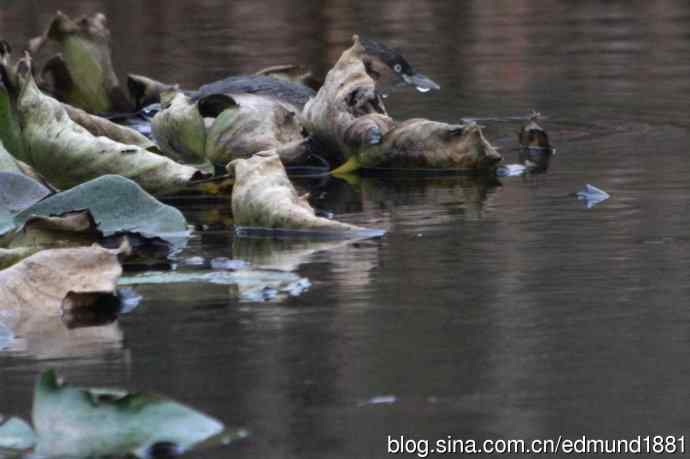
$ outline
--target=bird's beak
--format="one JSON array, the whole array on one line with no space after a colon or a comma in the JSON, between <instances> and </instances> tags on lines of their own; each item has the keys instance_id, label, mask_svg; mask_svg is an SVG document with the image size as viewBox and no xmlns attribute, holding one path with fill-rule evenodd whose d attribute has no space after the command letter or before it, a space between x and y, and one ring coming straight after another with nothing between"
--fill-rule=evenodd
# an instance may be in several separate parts
<instances>
[{"instance_id":1,"label":"bird's beak","mask_svg":"<svg viewBox=\"0 0 690 459\"><path fill-rule=\"evenodd\" d=\"M435 82L426 76L420 73L416 73L410 76L406 75L402 75L404 82L409 85L414 86L418 91L423 92L427 92L433 90L440 90L440 86Z\"/></svg>"}]
</instances>

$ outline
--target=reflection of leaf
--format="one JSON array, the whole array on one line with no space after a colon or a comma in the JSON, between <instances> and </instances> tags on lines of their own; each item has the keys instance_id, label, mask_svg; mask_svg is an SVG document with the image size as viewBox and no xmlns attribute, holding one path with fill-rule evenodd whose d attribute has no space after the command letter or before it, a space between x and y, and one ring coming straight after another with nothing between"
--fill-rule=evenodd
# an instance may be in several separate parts
<instances>
[{"instance_id":1,"label":"reflection of leaf","mask_svg":"<svg viewBox=\"0 0 690 459\"><path fill-rule=\"evenodd\" d=\"M224 426L219 421L179 403L159 396L113 390L79 388L60 383L54 371L48 370L41 375L35 388L32 415L35 432L35 455L46 457L89 457L120 456L135 454L140 457L147 456L154 445L173 444L176 451L185 451L222 433ZM14 446L26 446L30 439L27 425L15 420L8 430L0 428L0 447L15 439ZM233 437L245 436L240 432Z\"/></svg>"},{"instance_id":2,"label":"reflection of leaf","mask_svg":"<svg viewBox=\"0 0 690 459\"><path fill-rule=\"evenodd\" d=\"M17 355L37 360L62 359L75 358L79 359L112 357L122 351L123 333L117 321L97 326L79 326L75 327L66 323L63 317L34 314L25 317L23 321L15 327L13 339L8 342L7 351Z\"/></svg>"},{"instance_id":3,"label":"reflection of leaf","mask_svg":"<svg viewBox=\"0 0 690 459\"><path fill-rule=\"evenodd\" d=\"M298 296L311 285L308 279L301 277L294 273L268 270L260 270L245 269L236 271L183 271L161 272L148 272L132 276L125 276L120 281L120 285L132 285L190 283L205 283L236 286L238 295L241 300L252 301L261 301L277 299L281 299L287 296Z\"/></svg>"},{"instance_id":4,"label":"reflection of leaf","mask_svg":"<svg viewBox=\"0 0 690 459\"><path fill-rule=\"evenodd\" d=\"M98 225L98 229L106 236L126 232L138 233L146 237L158 237L178 247L183 246L188 236L186 220L180 211L157 200L143 190L135 183L125 178L117 176L103 176L63 192L51 196L18 214L16 218L17 224L23 224L32 216L39 215L43 216L58 215L81 209L88 209Z\"/></svg>"},{"instance_id":5,"label":"reflection of leaf","mask_svg":"<svg viewBox=\"0 0 690 459\"><path fill-rule=\"evenodd\" d=\"M306 262L315 254L319 252L336 250L357 240L318 241L298 240L289 240L262 238L234 238L233 243L233 256L245 260L255 267L263 269L274 269L286 271L296 271L302 263Z\"/></svg>"},{"instance_id":6,"label":"reflection of leaf","mask_svg":"<svg viewBox=\"0 0 690 459\"><path fill-rule=\"evenodd\" d=\"M51 183L61 188L68 188L106 174L122 175L135 181L151 193L164 193L183 188L192 180L205 177L204 173L193 167L179 164L168 158L148 151L140 146L121 143L106 137L98 137L70 119L62 104L56 100L41 93L28 70L20 75L22 89L17 102L19 115L23 129L22 134L27 147L27 152L18 158L33 167Z\"/></svg>"}]
</instances>

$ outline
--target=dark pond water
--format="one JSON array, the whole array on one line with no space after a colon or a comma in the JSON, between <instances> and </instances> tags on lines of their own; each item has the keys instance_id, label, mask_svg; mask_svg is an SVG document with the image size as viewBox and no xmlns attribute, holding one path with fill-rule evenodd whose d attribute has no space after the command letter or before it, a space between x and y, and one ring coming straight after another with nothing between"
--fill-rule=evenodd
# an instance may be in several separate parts
<instances>
[{"instance_id":1,"label":"dark pond water","mask_svg":"<svg viewBox=\"0 0 690 459\"><path fill-rule=\"evenodd\" d=\"M386 102L395 117L423 116L453 122L465 117L485 118L487 137L502 148L507 164L517 161L515 117L536 109L549 117L543 123L558 150L546 174L490 180L467 178L367 178L303 182L301 186L312 189L312 204L347 221L389 229L384 239L353 244L303 246L235 240L222 218L230 212L227 200L174 199L198 229L184 257L230 257L293 272L312 284L304 294L260 302L239 287L195 283L137 288L145 298L138 308L110 327L86 329L70 340L47 332L28 343L26 350L0 354L0 412L29 416L33 380L40 369L54 366L69 379L85 385L111 385L160 392L191 404L252 433L250 438L227 449L205 452L206 457L336 458L385 457L386 435L412 435L418 438L536 438L587 434L607 439L651 433L683 434L690 430L690 81L690 6L687 2L431 1L400 2L300 1L131 1L1 1L0 34L16 44L39 32L57 8L75 14L103 10L110 19L117 68L193 87L228 74L248 72L273 64L300 62L326 72L357 31L401 48L411 62L442 85L440 94L394 93ZM612 198L590 209L572 195L589 183L608 191Z\"/></svg>"}]
</instances>

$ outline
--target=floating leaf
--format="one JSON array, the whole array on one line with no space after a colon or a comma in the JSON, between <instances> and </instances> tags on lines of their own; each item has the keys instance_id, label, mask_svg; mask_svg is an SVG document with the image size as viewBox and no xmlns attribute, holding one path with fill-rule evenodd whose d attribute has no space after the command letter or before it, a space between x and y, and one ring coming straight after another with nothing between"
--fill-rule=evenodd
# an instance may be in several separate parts
<instances>
[{"instance_id":1,"label":"floating leaf","mask_svg":"<svg viewBox=\"0 0 690 459\"><path fill-rule=\"evenodd\" d=\"M380 142L363 143L354 154L361 168L368 169L414 170L461 171L470 172L495 170L501 156L485 138L480 127L476 124L456 125L422 119L412 119L397 124L382 135ZM381 115L373 115L359 118L350 126L350 130L357 130L359 124L367 124L372 117Z\"/></svg>"},{"instance_id":2,"label":"floating leaf","mask_svg":"<svg viewBox=\"0 0 690 459\"><path fill-rule=\"evenodd\" d=\"M336 153L329 160L336 164L342 162L342 158L348 159L359 148L367 134L366 130L362 131L360 138L354 138L351 132L348 136L347 131L358 118L366 115L377 114L387 118L387 113L381 97L376 87L376 81L368 74L364 61L367 51L356 34L353 38L353 46L343 53L336 64L328 73L324 83L315 96L306 103L302 115L306 129L322 144ZM382 129L381 134L386 132Z\"/></svg>"},{"instance_id":3,"label":"floating leaf","mask_svg":"<svg viewBox=\"0 0 690 459\"><path fill-rule=\"evenodd\" d=\"M127 111L133 108L119 84L112 62L110 46L110 32L107 27L106 16L100 12L75 20L59 11L43 36L31 39L30 48L34 55L49 40L59 43L61 54L48 62L42 72L44 78L51 81L54 94L61 100L92 113L119 111Z\"/></svg>"},{"instance_id":4,"label":"floating leaf","mask_svg":"<svg viewBox=\"0 0 690 459\"><path fill-rule=\"evenodd\" d=\"M0 272L0 297L2 301L0 309L4 324L12 329L21 325L22 321L33 315L61 316L63 309L76 305L83 306L95 303L104 296L113 296L122 271L118 256L123 250L110 250L95 246L78 248L43 250Z\"/></svg>"},{"instance_id":5,"label":"floating leaf","mask_svg":"<svg viewBox=\"0 0 690 459\"><path fill-rule=\"evenodd\" d=\"M11 418L2 423L0 417L0 452L2 449L11 450L18 450L20 451L27 450L35 446L36 442L36 436L30 425L24 421L18 418ZM1 344L0 349L2 349Z\"/></svg>"},{"instance_id":6,"label":"floating leaf","mask_svg":"<svg viewBox=\"0 0 690 459\"><path fill-rule=\"evenodd\" d=\"M101 232L105 237L121 233L137 233L145 237L163 239L179 249L185 245L189 234L186 221L181 212L175 208L162 203L147 193L134 182L123 177L110 175L98 178L63 192L51 196L19 213L15 219L17 224L24 224L31 216L42 216L61 215L75 210L88 209Z\"/></svg>"},{"instance_id":7,"label":"floating leaf","mask_svg":"<svg viewBox=\"0 0 690 459\"><path fill-rule=\"evenodd\" d=\"M235 176L235 183L232 196L232 208L235 225L239 227L250 227L255 229L276 230L316 230L323 233L335 234L343 238L360 236L365 229L317 216L305 197L300 197L288 178L280 158L272 151L264 151L248 159L239 159L232 162L228 167Z\"/></svg>"},{"instance_id":8,"label":"floating leaf","mask_svg":"<svg viewBox=\"0 0 690 459\"><path fill-rule=\"evenodd\" d=\"M21 61L19 79L22 87L18 102L18 111L23 127L23 137L28 150L24 155L18 158L26 162L47 178L49 182L63 189L71 187L106 174L119 174L134 180L149 192L162 193L174 191L185 187L194 179L203 178L207 175L192 167L179 164L166 157L150 152L140 146L120 143L105 137L97 137L87 130L70 119L63 105L54 99L41 93L34 81L27 61Z\"/></svg>"},{"instance_id":9,"label":"floating leaf","mask_svg":"<svg viewBox=\"0 0 690 459\"><path fill-rule=\"evenodd\" d=\"M7 172L0 172L0 208L5 208L11 213L17 213L31 206L42 199L51 194L50 190L38 182L31 178L22 174Z\"/></svg>"},{"instance_id":10,"label":"floating leaf","mask_svg":"<svg viewBox=\"0 0 690 459\"><path fill-rule=\"evenodd\" d=\"M97 137L102 136L124 144L135 145L153 152L157 152L157 147L152 141L134 129L114 123L107 119L102 117L90 114L85 111L67 104L62 104L71 120L88 130L92 134Z\"/></svg>"},{"instance_id":11,"label":"floating leaf","mask_svg":"<svg viewBox=\"0 0 690 459\"><path fill-rule=\"evenodd\" d=\"M151 122L151 126L153 137L165 155L178 161L186 163L195 163L205 160L204 150L206 143L206 128L203 116L197 103L192 101L188 96L181 92L171 92L162 95L161 106L161 111L154 116Z\"/></svg>"},{"instance_id":12,"label":"floating leaf","mask_svg":"<svg viewBox=\"0 0 690 459\"><path fill-rule=\"evenodd\" d=\"M34 455L41 457L72 457L76 458L135 455L145 457L161 445L167 445L177 452L185 452L198 445L220 437L225 441L246 436L246 432L242 430L222 435L224 427L219 421L186 406L160 396L106 389L85 389L61 383L54 371L48 370L40 376L35 388L32 415L34 430L32 437L30 427L22 421L13 419L0 426L0 447L23 450L34 445Z\"/></svg>"},{"instance_id":13,"label":"floating leaf","mask_svg":"<svg viewBox=\"0 0 690 459\"><path fill-rule=\"evenodd\" d=\"M241 269L236 271L188 271L148 272L131 276L125 276L120 281L120 286L135 285L147 285L188 283L192 284L205 283L232 286L236 288L238 299L245 301L258 301L281 300L288 296L298 296L311 286L310 281L293 273L268 270Z\"/></svg>"},{"instance_id":14,"label":"floating leaf","mask_svg":"<svg viewBox=\"0 0 690 459\"><path fill-rule=\"evenodd\" d=\"M609 199L610 195L604 191L590 184L585 185L585 189L576 193L578 200L583 200L585 204L588 209L593 207L602 202Z\"/></svg>"},{"instance_id":15,"label":"floating leaf","mask_svg":"<svg viewBox=\"0 0 690 459\"><path fill-rule=\"evenodd\" d=\"M205 151L206 158L216 165L225 166L233 159L247 158L258 152L291 144L297 147L304 141L303 128L296 113L286 106L273 99L249 94L229 96L209 96L213 98L227 97L232 103L227 102L227 108L222 110L208 130ZM283 157L290 154L286 151L279 151L279 156ZM201 106L210 99L205 98L198 101Z\"/></svg>"}]
</instances>

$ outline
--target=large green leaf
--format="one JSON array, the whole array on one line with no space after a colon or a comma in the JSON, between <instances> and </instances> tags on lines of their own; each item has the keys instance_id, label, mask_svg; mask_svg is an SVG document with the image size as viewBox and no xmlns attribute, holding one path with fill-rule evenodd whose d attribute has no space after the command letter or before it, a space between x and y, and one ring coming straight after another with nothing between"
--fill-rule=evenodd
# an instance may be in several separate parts
<instances>
[{"instance_id":1,"label":"large green leaf","mask_svg":"<svg viewBox=\"0 0 690 459\"><path fill-rule=\"evenodd\" d=\"M66 191L55 194L39 202L16 215L15 222L19 225L24 223L32 216L42 216L61 215L75 210L88 209L104 236L128 232L137 233L149 238L158 237L170 243L177 249L184 246L189 235L185 218L180 211L173 207L162 203L147 193L133 181L119 176L107 175L90 181Z\"/></svg>"},{"instance_id":2,"label":"large green leaf","mask_svg":"<svg viewBox=\"0 0 690 459\"><path fill-rule=\"evenodd\" d=\"M106 174L116 174L131 178L151 193L165 193L184 188L194 179L205 178L206 174L193 167L184 165L135 145L121 143L106 137L94 135L83 127L71 120L62 104L38 90L27 62L23 60L19 79L22 88L18 100L18 111L23 130L22 134L27 148L25 154L18 158L31 166L51 183L63 190Z\"/></svg>"},{"instance_id":3,"label":"large green leaf","mask_svg":"<svg viewBox=\"0 0 690 459\"><path fill-rule=\"evenodd\" d=\"M0 208L4 208L13 213L19 212L29 207L49 195L51 191L41 184L30 177L18 173L4 172L0 172Z\"/></svg>"},{"instance_id":4,"label":"large green leaf","mask_svg":"<svg viewBox=\"0 0 690 459\"><path fill-rule=\"evenodd\" d=\"M40 376L35 389L32 416L35 433L33 453L40 457L70 457L77 458L134 455L146 457L155 445L171 445L179 452L187 451L196 446L214 439L225 442L246 436L246 432L242 430L231 433L225 432L221 422L184 405L159 396L113 390L79 388L61 383L54 371L48 370ZM16 419L10 425L0 426L0 446L12 449L25 449L32 439L27 426Z\"/></svg>"}]
</instances>

